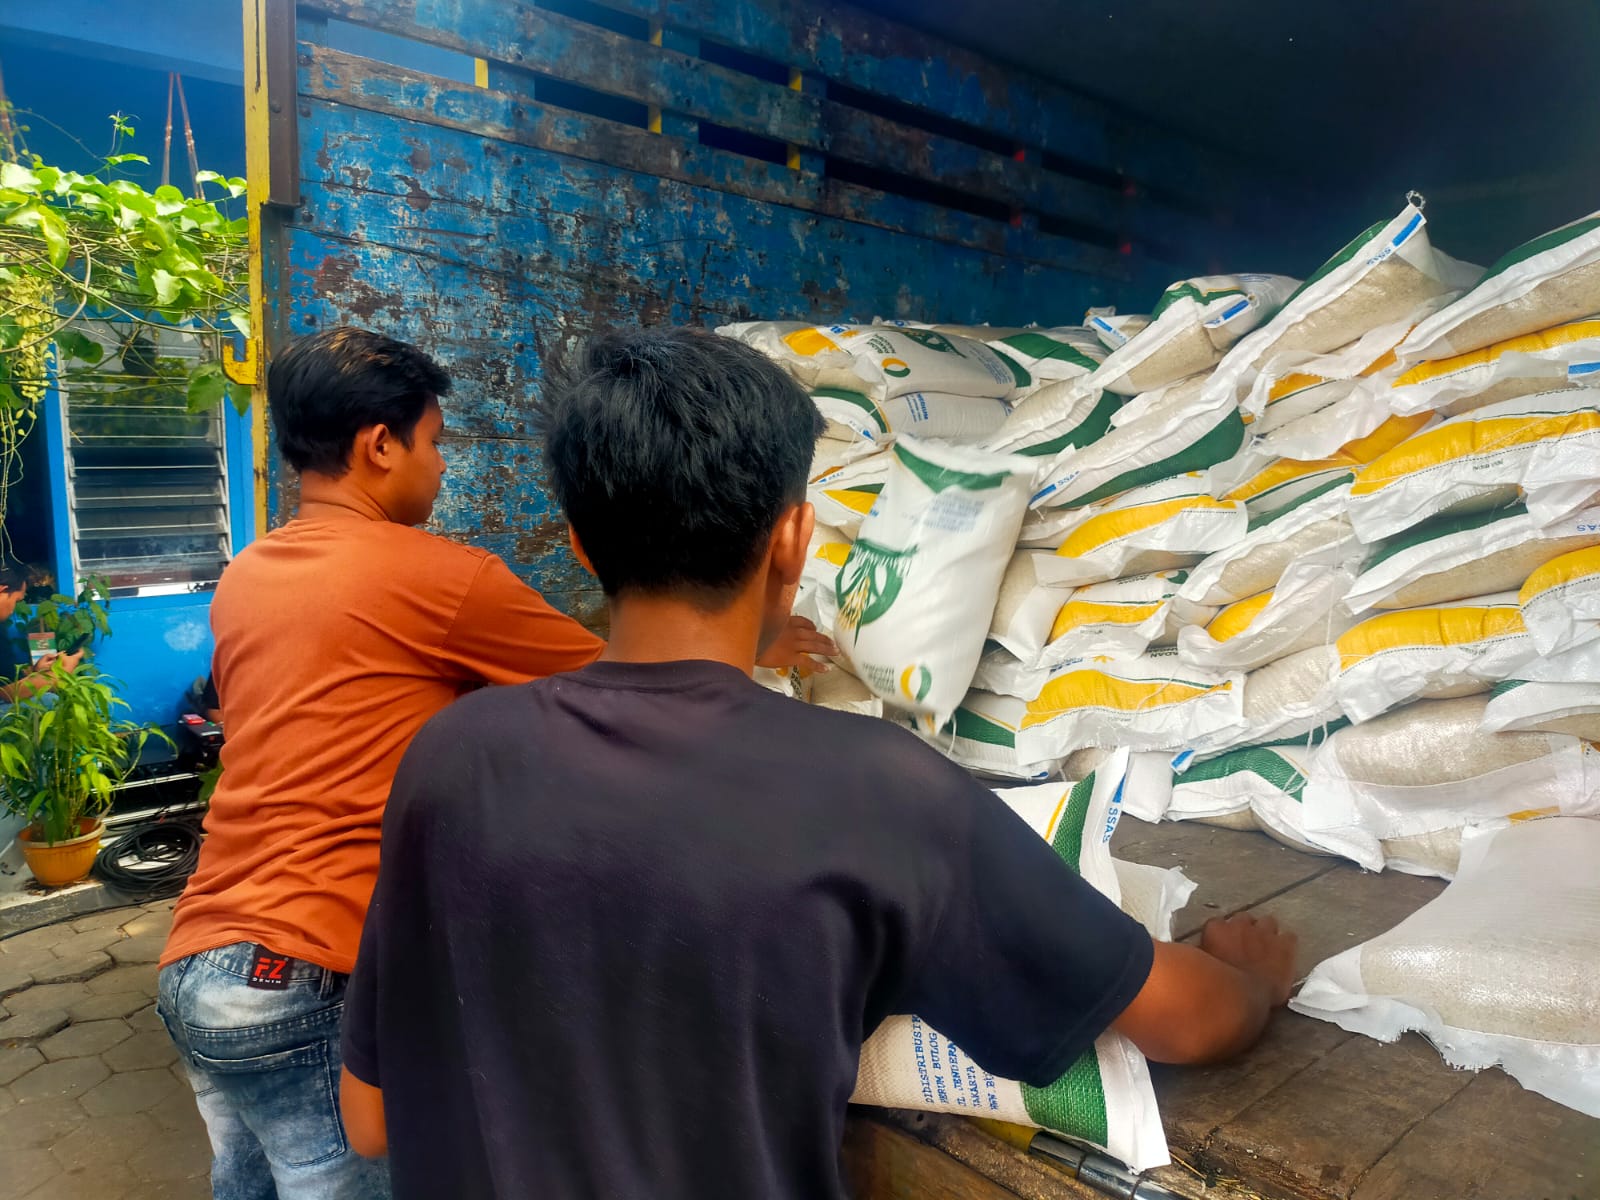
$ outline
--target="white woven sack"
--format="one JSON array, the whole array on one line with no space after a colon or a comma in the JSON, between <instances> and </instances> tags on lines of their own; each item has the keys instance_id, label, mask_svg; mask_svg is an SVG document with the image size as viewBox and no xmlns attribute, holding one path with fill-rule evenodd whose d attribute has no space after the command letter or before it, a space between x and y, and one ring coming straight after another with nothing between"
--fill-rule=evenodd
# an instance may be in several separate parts
<instances>
[{"instance_id":1,"label":"white woven sack","mask_svg":"<svg viewBox=\"0 0 1600 1200\"><path fill-rule=\"evenodd\" d=\"M1352 612L1431 605L1518 588L1542 565L1574 550L1600 544L1600 508L1592 508L1543 527L1519 503L1503 508L1430 520L1377 544L1345 600ZM1539 646L1535 624L1528 624L1529 632Z\"/></svg>"},{"instance_id":2,"label":"white woven sack","mask_svg":"<svg viewBox=\"0 0 1600 1200\"><path fill-rule=\"evenodd\" d=\"M1370 226L1332 257L1293 295L1275 317L1236 345L1216 368L1207 391L1213 398L1246 401L1258 374L1279 376L1313 359L1354 343L1378 330L1384 331L1377 339L1394 336L1393 327L1412 322L1450 296L1471 285L1481 274L1480 268L1454 260L1431 246L1421 208L1409 202L1393 219Z\"/></svg>"},{"instance_id":3,"label":"white woven sack","mask_svg":"<svg viewBox=\"0 0 1600 1200\"><path fill-rule=\"evenodd\" d=\"M1585 506L1600 486L1595 463L1600 460L1600 389L1578 388L1514 398L1445 421L1414 435L1361 468L1353 484L1348 509L1358 536L1367 543L1393 536L1433 516L1491 509L1523 496L1528 510L1539 524L1549 524Z\"/></svg>"},{"instance_id":4,"label":"white woven sack","mask_svg":"<svg viewBox=\"0 0 1600 1200\"><path fill-rule=\"evenodd\" d=\"M973 449L901 438L890 451L891 471L839 574L834 640L858 677L891 706L926 716L929 730L942 729L970 686L1026 506L1033 464L1027 459L983 453Z\"/></svg>"},{"instance_id":5,"label":"white woven sack","mask_svg":"<svg viewBox=\"0 0 1600 1200\"><path fill-rule=\"evenodd\" d=\"M1263 605L1258 597L1247 600L1225 609L1206 627L1190 626L1179 632L1177 647L1180 660L1198 667L1227 671L1252 671L1274 661L1309 648L1328 645L1354 623L1342 600L1355 575L1349 568L1302 560L1290 565ZM1240 620L1247 618L1247 623L1236 629Z\"/></svg>"},{"instance_id":6,"label":"white woven sack","mask_svg":"<svg viewBox=\"0 0 1600 1200\"><path fill-rule=\"evenodd\" d=\"M1487 691L1491 685L1511 677L1524 677L1533 666L1535 649L1522 622L1514 593L1501 593L1441 605L1399 610L1366 618L1340 636L1336 644L1342 660L1334 694L1352 721L1363 722L1415 699L1443 699Z\"/></svg>"},{"instance_id":7,"label":"white woven sack","mask_svg":"<svg viewBox=\"0 0 1600 1200\"><path fill-rule=\"evenodd\" d=\"M1273 315L1300 284L1298 280L1276 275L1244 274L1193 278L1169 285L1156 305L1150 323L1113 351L1092 378L1093 386L1130 396L1154 390L1211 369L1233 344Z\"/></svg>"},{"instance_id":8,"label":"white woven sack","mask_svg":"<svg viewBox=\"0 0 1600 1200\"><path fill-rule=\"evenodd\" d=\"M1348 484L1338 484L1327 490L1304 498L1263 521L1253 523L1242 539L1210 556L1189 571L1179 594L1188 603L1210 606L1227 605L1274 588L1291 562L1310 559L1342 564L1357 546L1353 530L1344 511L1348 493Z\"/></svg>"},{"instance_id":9,"label":"white woven sack","mask_svg":"<svg viewBox=\"0 0 1600 1200\"><path fill-rule=\"evenodd\" d=\"M1600 311L1600 211L1520 245L1494 264L1467 294L1418 325L1397 350L1402 365L1464 354L1516 336L1532 333Z\"/></svg>"},{"instance_id":10,"label":"white woven sack","mask_svg":"<svg viewBox=\"0 0 1600 1200\"><path fill-rule=\"evenodd\" d=\"M853 1103L954 1113L1050 1129L1099 1147L1137 1171L1170 1161L1145 1060L1129 1041L1112 1032L1102 1035L1065 1077L1042 1089L991 1076L933 1028L914 1016L897 1016L885 1021L863 1046ZM1056 784L1000 790L996 794L1079 869L1085 881L1120 903L1118 880L1108 845L1118 818L1126 755L1117 755L1092 776L1076 784ZM974 987L982 987L981 964L974 964Z\"/></svg>"},{"instance_id":11,"label":"white woven sack","mask_svg":"<svg viewBox=\"0 0 1600 1200\"><path fill-rule=\"evenodd\" d=\"M1314 751L1305 798L1306 827L1313 831L1361 828L1380 840L1412 838L1519 814L1542 813L1588 816L1600 813L1600 751L1575 737L1549 733L1482 733L1481 728L1489 698L1482 696L1419 702L1374 720L1339 730Z\"/></svg>"},{"instance_id":12,"label":"white woven sack","mask_svg":"<svg viewBox=\"0 0 1600 1200\"><path fill-rule=\"evenodd\" d=\"M1411 1030L1425 1035L1451 1066L1473 1070L1498 1065L1527 1088L1593 1117L1600 1117L1600 972L1595 971L1595 949L1600 939L1600 822L1560 818L1519 822L1465 839L1457 879L1437 898L1392 929L1317 966L1291 1005L1296 1011L1338 1024L1341 1028L1388 1042Z\"/></svg>"}]
</instances>

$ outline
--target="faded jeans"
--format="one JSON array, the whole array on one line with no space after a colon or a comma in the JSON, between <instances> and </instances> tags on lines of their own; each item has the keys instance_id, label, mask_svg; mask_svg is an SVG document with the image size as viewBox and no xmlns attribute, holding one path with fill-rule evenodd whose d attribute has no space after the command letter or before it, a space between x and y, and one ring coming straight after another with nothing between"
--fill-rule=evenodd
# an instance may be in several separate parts
<instances>
[{"instance_id":1,"label":"faded jeans","mask_svg":"<svg viewBox=\"0 0 1600 1200\"><path fill-rule=\"evenodd\" d=\"M285 985L275 991L248 986L257 947L238 943L197 954L168 965L160 972L158 1011L184 1062L213 1148L212 1187L216 1200L385 1200L390 1194L386 1161L362 1159L348 1145L339 1111L340 1029L346 977L295 959L281 972Z\"/></svg>"}]
</instances>

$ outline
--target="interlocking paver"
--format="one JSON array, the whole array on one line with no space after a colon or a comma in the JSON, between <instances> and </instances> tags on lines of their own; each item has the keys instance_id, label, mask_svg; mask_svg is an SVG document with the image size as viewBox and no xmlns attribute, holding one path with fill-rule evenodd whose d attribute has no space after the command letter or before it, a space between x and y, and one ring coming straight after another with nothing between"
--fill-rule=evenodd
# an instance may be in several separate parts
<instances>
[{"instance_id":1,"label":"interlocking paver","mask_svg":"<svg viewBox=\"0 0 1600 1200\"><path fill-rule=\"evenodd\" d=\"M18 1104L0 1124L0 1155L27 1148L45 1148L55 1144L70 1133L88 1124L87 1114L75 1099L58 1098Z\"/></svg>"},{"instance_id":2,"label":"interlocking paver","mask_svg":"<svg viewBox=\"0 0 1600 1200\"><path fill-rule=\"evenodd\" d=\"M0 1047L26 1044L36 1042L53 1034L68 1025L68 1017L65 1011L58 1009L46 1009L40 1011L19 1013L0 1021Z\"/></svg>"},{"instance_id":3,"label":"interlocking paver","mask_svg":"<svg viewBox=\"0 0 1600 1200\"><path fill-rule=\"evenodd\" d=\"M142 1147L164 1139L164 1132L149 1115L140 1113L97 1118L87 1126L88 1136L74 1134L64 1137L53 1145L50 1151L61 1172L111 1163L122 1164Z\"/></svg>"},{"instance_id":4,"label":"interlocking paver","mask_svg":"<svg viewBox=\"0 0 1600 1200\"><path fill-rule=\"evenodd\" d=\"M6 1010L13 1015L28 1012L50 1009L61 1009L70 1012L74 1005L91 996L83 982L75 981L65 983L37 984L0 1001Z\"/></svg>"},{"instance_id":5,"label":"interlocking paver","mask_svg":"<svg viewBox=\"0 0 1600 1200\"><path fill-rule=\"evenodd\" d=\"M96 1056L100 1055L132 1037L132 1031L123 1020L102 1020L71 1024L60 1032L38 1043L38 1048L45 1057L53 1061Z\"/></svg>"},{"instance_id":6,"label":"interlocking paver","mask_svg":"<svg viewBox=\"0 0 1600 1200\"><path fill-rule=\"evenodd\" d=\"M124 924L123 929L128 936L136 938L148 936L158 937L164 941L172 926L172 912L169 909L145 913Z\"/></svg>"},{"instance_id":7,"label":"interlocking paver","mask_svg":"<svg viewBox=\"0 0 1600 1200\"><path fill-rule=\"evenodd\" d=\"M178 1082L167 1069L150 1069L112 1075L83 1095L81 1101L86 1111L93 1117L147 1111L178 1093Z\"/></svg>"},{"instance_id":8,"label":"interlocking paver","mask_svg":"<svg viewBox=\"0 0 1600 1200\"><path fill-rule=\"evenodd\" d=\"M194 1179L177 1182L148 1183L135 1186L132 1190L122 1194L117 1200L209 1200L212 1194L208 1176L203 1175Z\"/></svg>"},{"instance_id":9,"label":"interlocking paver","mask_svg":"<svg viewBox=\"0 0 1600 1200\"><path fill-rule=\"evenodd\" d=\"M69 958L59 958L44 966L35 966L31 970L35 983L42 984L79 980L87 980L109 971L113 965L111 957L104 951L95 951L75 955Z\"/></svg>"},{"instance_id":10,"label":"interlocking paver","mask_svg":"<svg viewBox=\"0 0 1600 1200\"><path fill-rule=\"evenodd\" d=\"M0 997L8 997L30 986L32 982L31 970L24 966L18 966L0 958Z\"/></svg>"},{"instance_id":11,"label":"interlocking paver","mask_svg":"<svg viewBox=\"0 0 1600 1200\"><path fill-rule=\"evenodd\" d=\"M120 930L114 927L75 933L52 948L58 958L68 958L76 955L106 950L110 946L127 938Z\"/></svg>"},{"instance_id":12,"label":"interlocking paver","mask_svg":"<svg viewBox=\"0 0 1600 1200\"><path fill-rule=\"evenodd\" d=\"M139 991L154 997L158 971L154 963L116 967L88 981L88 989L95 994L106 994L129 991Z\"/></svg>"},{"instance_id":13,"label":"interlocking paver","mask_svg":"<svg viewBox=\"0 0 1600 1200\"><path fill-rule=\"evenodd\" d=\"M147 1003L127 1018L128 1024L135 1032L158 1031L165 1033L165 1026L161 1020L154 1004L146 997Z\"/></svg>"},{"instance_id":14,"label":"interlocking paver","mask_svg":"<svg viewBox=\"0 0 1600 1200\"><path fill-rule=\"evenodd\" d=\"M140 1189L140 1195L148 1198L150 1194L142 1191L145 1185L138 1183L129 1175L108 1169L105 1163L98 1166L85 1166L57 1174L26 1196L26 1200L124 1200L133 1194L133 1189Z\"/></svg>"},{"instance_id":15,"label":"interlocking paver","mask_svg":"<svg viewBox=\"0 0 1600 1200\"><path fill-rule=\"evenodd\" d=\"M5 1161L3 1181L0 1185L0 1196L11 1197L24 1197L53 1176L57 1170L57 1165L48 1151L37 1149L27 1149L8 1154Z\"/></svg>"},{"instance_id":16,"label":"interlocking paver","mask_svg":"<svg viewBox=\"0 0 1600 1200\"><path fill-rule=\"evenodd\" d=\"M0 945L8 955L14 953L41 949L50 950L58 943L71 937L76 932L67 921L16 934L5 939Z\"/></svg>"},{"instance_id":17,"label":"interlocking paver","mask_svg":"<svg viewBox=\"0 0 1600 1200\"><path fill-rule=\"evenodd\" d=\"M40 1064L45 1060L36 1047L30 1046L20 1046L13 1048L0 1049L0 1088L29 1071Z\"/></svg>"},{"instance_id":18,"label":"interlocking paver","mask_svg":"<svg viewBox=\"0 0 1600 1200\"><path fill-rule=\"evenodd\" d=\"M212 1160L209 1144L204 1141L174 1133L165 1135L137 1150L128 1160L128 1166L132 1173L144 1180L155 1182L173 1182L204 1176L209 1172Z\"/></svg>"},{"instance_id":19,"label":"interlocking paver","mask_svg":"<svg viewBox=\"0 0 1600 1200\"><path fill-rule=\"evenodd\" d=\"M103 1053L102 1058L112 1070L120 1072L166 1067L176 1060L176 1050L169 1036L163 1031L147 1031L133 1036Z\"/></svg>"},{"instance_id":20,"label":"interlocking paver","mask_svg":"<svg viewBox=\"0 0 1600 1200\"><path fill-rule=\"evenodd\" d=\"M126 938L110 945L106 951L117 964L154 963L158 961L165 946L165 935L146 934L146 935Z\"/></svg>"},{"instance_id":21,"label":"interlocking paver","mask_svg":"<svg viewBox=\"0 0 1600 1200\"><path fill-rule=\"evenodd\" d=\"M85 987L83 997L66 1006L69 1017L74 1021L87 1021L105 1019L132 1018L143 1009L151 1007L150 997L137 991L116 992L102 995L91 994ZM138 1029L130 1020L130 1027ZM21 995L30 995L31 990Z\"/></svg>"},{"instance_id":22,"label":"interlocking paver","mask_svg":"<svg viewBox=\"0 0 1600 1200\"><path fill-rule=\"evenodd\" d=\"M138 916L138 911L125 908L103 910L76 919L71 923L74 930L78 932L105 929L118 929Z\"/></svg>"},{"instance_id":23,"label":"interlocking paver","mask_svg":"<svg viewBox=\"0 0 1600 1200\"><path fill-rule=\"evenodd\" d=\"M37 1067L11 1084L10 1091L19 1102L19 1108L24 1109L32 1102L80 1097L107 1081L112 1072L97 1056L49 1062Z\"/></svg>"}]
</instances>

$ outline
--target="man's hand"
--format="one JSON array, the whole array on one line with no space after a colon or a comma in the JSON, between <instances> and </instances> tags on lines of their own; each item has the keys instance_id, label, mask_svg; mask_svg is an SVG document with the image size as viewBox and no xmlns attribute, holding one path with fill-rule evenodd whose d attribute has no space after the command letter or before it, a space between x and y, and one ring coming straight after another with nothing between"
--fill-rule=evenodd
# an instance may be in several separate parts
<instances>
[{"instance_id":1,"label":"man's hand","mask_svg":"<svg viewBox=\"0 0 1600 1200\"><path fill-rule=\"evenodd\" d=\"M1239 914L1207 923L1200 948L1180 943L1156 942L1152 970L1141 992L1112 1025L1153 1061L1172 1063L1201 1063L1222 1060L1248 1049L1262 1034L1272 1009L1285 1004L1292 989L1296 937L1279 930L1274 919Z\"/></svg>"},{"instance_id":2,"label":"man's hand","mask_svg":"<svg viewBox=\"0 0 1600 1200\"><path fill-rule=\"evenodd\" d=\"M34 669L36 673L47 676L58 666L70 673L75 671L82 661L84 653L83 648L71 653L48 654L39 660Z\"/></svg>"},{"instance_id":3,"label":"man's hand","mask_svg":"<svg viewBox=\"0 0 1600 1200\"><path fill-rule=\"evenodd\" d=\"M1293 989L1297 936L1280 930L1273 917L1258 918L1243 912L1226 918L1215 918L1208 922L1202 932L1200 947L1207 953L1258 979L1266 988L1270 1004L1275 1008L1286 1004Z\"/></svg>"},{"instance_id":4,"label":"man's hand","mask_svg":"<svg viewBox=\"0 0 1600 1200\"><path fill-rule=\"evenodd\" d=\"M759 666L782 671L799 666L803 674L820 673L830 670L830 664L821 660L838 655L838 649L832 640L817 629L812 621L802 617L791 615L785 628L770 644L763 648L757 660Z\"/></svg>"}]
</instances>

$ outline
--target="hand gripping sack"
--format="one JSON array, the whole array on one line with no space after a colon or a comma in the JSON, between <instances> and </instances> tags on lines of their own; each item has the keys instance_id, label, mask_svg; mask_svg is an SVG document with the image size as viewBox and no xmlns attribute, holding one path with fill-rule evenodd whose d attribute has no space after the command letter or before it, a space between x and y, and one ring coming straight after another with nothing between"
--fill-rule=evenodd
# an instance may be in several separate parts
<instances>
[{"instance_id":1,"label":"hand gripping sack","mask_svg":"<svg viewBox=\"0 0 1600 1200\"><path fill-rule=\"evenodd\" d=\"M1457 261L1431 247L1421 207L1409 202L1394 219L1375 224L1356 237L1312 275L1269 322L1240 341L1216 368L1212 386L1215 396L1239 399L1263 369L1277 372L1352 343L1377 329L1411 323L1472 283L1481 273L1477 267Z\"/></svg>"},{"instance_id":2,"label":"hand gripping sack","mask_svg":"<svg viewBox=\"0 0 1600 1200\"><path fill-rule=\"evenodd\" d=\"M838 576L835 640L857 676L889 705L925 716L932 731L944 726L970 686L1025 510L1034 465L1030 460L903 438L892 448L890 473Z\"/></svg>"},{"instance_id":3,"label":"hand gripping sack","mask_svg":"<svg viewBox=\"0 0 1600 1200\"><path fill-rule=\"evenodd\" d=\"M1290 1007L1387 1043L1409 1030L1424 1034L1451 1066L1475 1070L1498 1065L1529 1089L1591 1116L1600 1117L1600 971L1595 970L1595 949L1600 940L1600 822L1568 818L1522 821L1464 839L1459 874L1440 896L1390 930L1317 966Z\"/></svg>"},{"instance_id":4,"label":"hand gripping sack","mask_svg":"<svg viewBox=\"0 0 1600 1200\"><path fill-rule=\"evenodd\" d=\"M1334 689L1339 703L1354 722L1366 721L1414 699L1442 699L1487 692L1492 684L1520 674L1536 655L1518 608L1515 593L1500 593L1442 605L1401 610L1369 617L1342 634L1335 643L1340 655L1340 674Z\"/></svg>"},{"instance_id":5,"label":"hand gripping sack","mask_svg":"<svg viewBox=\"0 0 1600 1200\"><path fill-rule=\"evenodd\" d=\"M1542 655L1553 655L1600 639L1600 545L1592 545L1549 560L1530 573L1518 593L1519 607L1532 642ZM1575 532L1600 542L1600 507L1581 512L1572 524L1559 527L1565 532Z\"/></svg>"},{"instance_id":6,"label":"hand gripping sack","mask_svg":"<svg viewBox=\"0 0 1600 1200\"><path fill-rule=\"evenodd\" d=\"M1520 245L1495 263L1475 286L1456 301L1420 323L1399 348L1400 362L1408 364L1467 353L1520 335L1532 333L1600 311L1600 211Z\"/></svg>"},{"instance_id":7,"label":"hand gripping sack","mask_svg":"<svg viewBox=\"0 0 1600 1200\"><path fill-rule=\"evenodd\" d=\"M1432 605L1520 588L1542 566L1580 548L1600 546L1600 508L1591 508L1542 528L1519 502L1495 509L1432 518L1376 544L1345 601L1355 613ZM1530 625L1536 647L1540 641Z\"/></svg>"},{"instance_id":8,"label":"hand gripping sack","mask_svg":"<svg viewBox=\"0 0 1600 1200\"><path fill-rule=\"evenodd\" d=\"M1521 397L1482 408L1425 429L1369 462L1358 474L1351 491L1349 512L1358 536L1367 543L1393 536L1433 516L1492 509L1522 497L1535 522L1546 525L1583 507L1600 485L1595 466L1600 460L1600 390L1580 388Z\"/></svg>"},{"instance_id":9,"label":"hand gripping sack","mask_svg":"<svg viewBox=\"0 0 1600 1200\"><path fill-rule=\"evenodd\" d=\"M1587 318L1501 341L1471 352L1417 364L1393 379L1387 398L1390 409L1400 416L1431 411L1449 417L1512 398L1553 390L1600 383L1600 319Z\"/></svg>"},{"instance_id":10,"label":"hand gripping sack","mask_svg":"<svg viewBox=\"0 0 1600 1200\"><path fill-rule=\"evenodd\" d=\"M863 1046L853 1103L953 1113L1048 1129L1099 1148L1137 1171L1165 1164L1169 1159L1146 1063L1130 1042L1114 1033L1104 1033L1065 1075L1044 1089L993 1077L930 1026L914 1016L896 1016L885 1021ZM1121 902L1108 844L1118 816L1125 756L1117 755L1093 775L1078 783L1001 790L997 794L1058 851L1065 863L1108 897Z\"/></svg>"},{"instance_id":11,"label":"hand gripping sack","mask_svg":"<svg viewBox=\"0 0 1600 1200\"><path fill-rule=\"evenodd\" d=\"M1274 314L1300 282L1284 276L1251 274L1192 278L1171 285L1156 304L1150 323L1113 351L1094 376L1094 385L1116 393L1130 396L1160 388L1213 368L1233 344Z\"/></svg>"}]
</instances>

